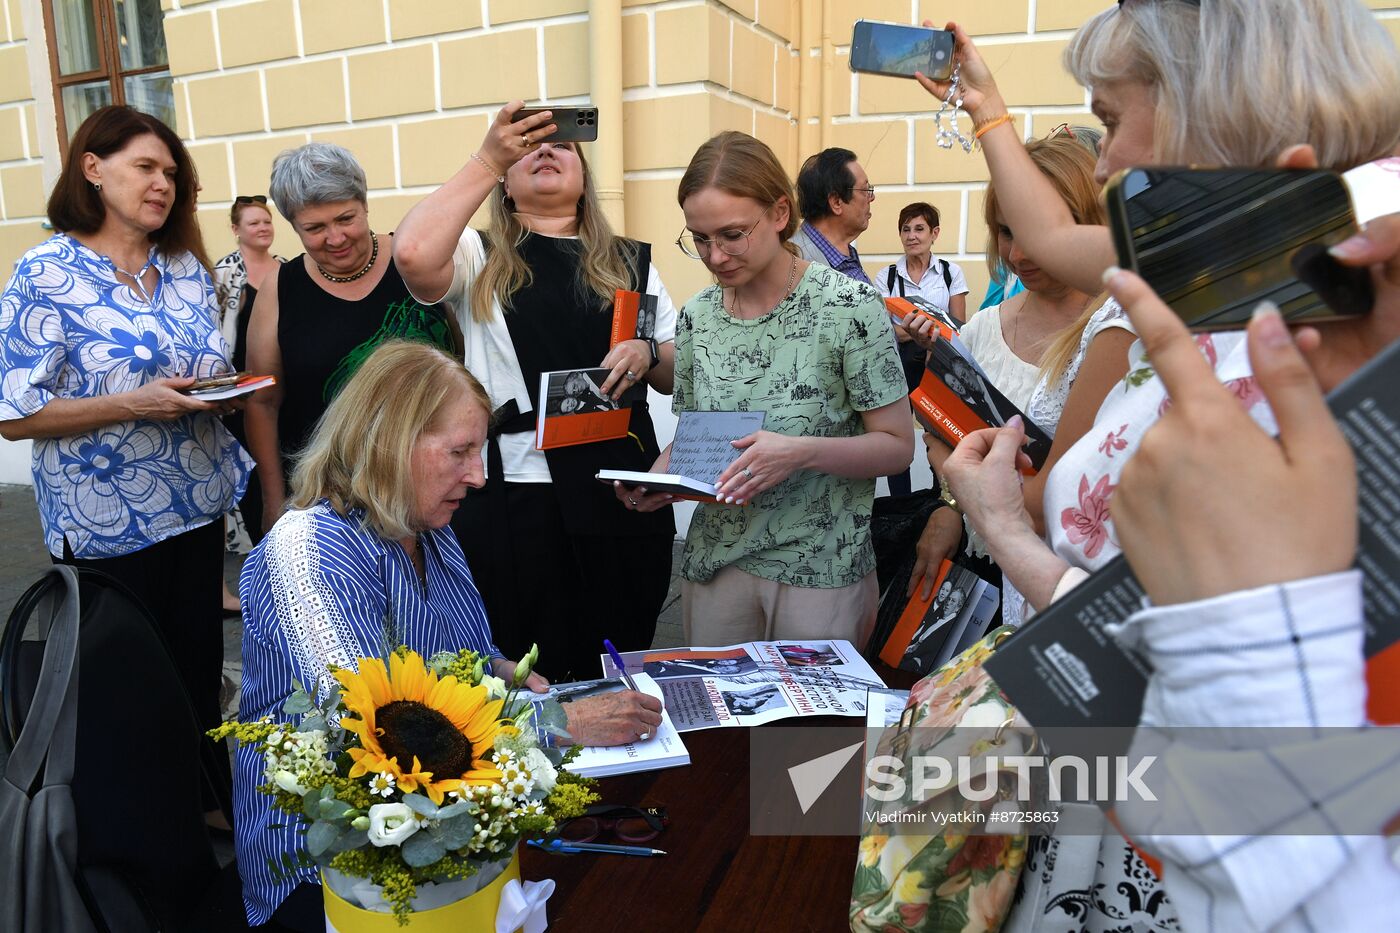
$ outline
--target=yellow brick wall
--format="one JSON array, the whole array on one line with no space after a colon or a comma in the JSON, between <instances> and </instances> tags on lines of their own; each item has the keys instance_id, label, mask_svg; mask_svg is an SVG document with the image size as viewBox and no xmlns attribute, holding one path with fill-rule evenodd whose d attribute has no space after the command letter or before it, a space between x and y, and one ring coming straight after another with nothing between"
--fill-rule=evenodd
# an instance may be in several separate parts
<instances>
[{"instance_id":1,"label":"yellow brick wall","mask_svg":"<svg viewBox=\"0 0 1400 933\"><path fill-rule=\"evenodd\" d=\"M1041 135L1064 120L1088 120L1084 93L1060 68L1059 56L1073 28L1109 0L623 0L622 109L601 119L623 121L626 233L652 241L663 278L680 301L708 282L704 269L671 245L684 222L674 199L675 184L694 149L714 132L735 127L765 139L794 173L802 157L828 144L855 149L879 189L872 227L857 243L873 271L899 255L895 219L901 206L915 199L935 203L944 218L936 252L962 265L977 303L986 285L981 204L987 174L982 158L934 146L933 101L910 81L850 74L846 46L856 18L912 22L954 18L972 30L996 72L1022 135ZM176 75L177 130L189 143L204 183L200 218L215 257L233 248L226 212L234 195L265 193L271 160L280 150L313 139L335 141L352 149L366 166L376 227L389 230L415 201L453 173L475 148L491 116L508 97L570 105L589 101L588 4L579 0L162 0L172 72ZM57 139L39 139L28 59L45 54L43 41L29 42L23 22L42 22L40 0L0 0L0 269L7 270L22 250L42 238L43 157L56 166ZM1400 0L1369 0L1394 32L1400 33ZM289 226L277 217L277 252L291 256L301 250Z\"/></svg>"},{"instance_id":2,"label":"yellow brick wall","mask_svg":"<svg viewBox=\"0 0 1400 933\"><path fill-rule=\"evenodd\" d=\"M48 233L41 228L47 191L43 179L43 158L30 71L31 42L20 0L0 0L0 282L7 281L14 263L24 251L43 239ZM36 43L42 48L41 36Z\"/></svg>"}]
</instances>

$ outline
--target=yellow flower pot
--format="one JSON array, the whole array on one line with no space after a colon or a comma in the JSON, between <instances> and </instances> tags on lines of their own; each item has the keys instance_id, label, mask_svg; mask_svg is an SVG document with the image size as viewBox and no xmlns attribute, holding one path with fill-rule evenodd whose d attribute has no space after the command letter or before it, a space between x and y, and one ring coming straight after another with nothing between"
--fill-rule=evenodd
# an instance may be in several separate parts
<instances>
[{"instance_id":1,"label":"yellow flower pot","mask_svg":"<svg viewBox=\"0 0 1400 933\"><path fill-rule=\"evenodd\" d=\"M336 894L324 880L322 884L328 932L341 933L459 933L463 931L494 931L503 889L509 881L521 879L518 850L504 871L486 886L468 897L442 907L410 914L408 926L400 926L393 914L368 910L352 905Z\"/></svg>"}]
</instances>

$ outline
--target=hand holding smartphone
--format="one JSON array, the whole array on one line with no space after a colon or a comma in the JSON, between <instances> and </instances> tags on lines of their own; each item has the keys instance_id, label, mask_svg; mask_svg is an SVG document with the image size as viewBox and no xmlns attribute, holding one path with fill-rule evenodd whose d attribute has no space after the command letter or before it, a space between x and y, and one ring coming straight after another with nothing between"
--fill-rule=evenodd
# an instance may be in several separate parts
<instances>
[{"instance_id":1,"label":"hand holding smartphone","mask_svg":"<svg viewBox=\"0 0 1400 933\"><path fill-rule=\"evenodd\" d=\"M553 135L534 141L543 143L576 142L592 142L597 140L598 126L598 109L593 107L580 107L554 106L544 107L522 108L515 113L514 120L519 121L547 110L552 113L551 122L558 128Z\"/></svg>"},{"instance_id":2,"label":"hand holding smartphone","mask_svg":"<svg viewBox=\"0 0 1400 933\"><path fill-rule=\"evenodd\" d=\"M891 76L913 78L918 71L933 80L940 81L950 78L954 62L955 38L952 32L918 26L863 20L855 22L848 65L852 71Z\"/></svg>"},{"instance_id":3,"label":"hand holding smartphone","mask_svg":"<svg viewBox=\"0 0 1400 933\"><path fill-rule=\"evenodd\" d=\"M1125 170L1110 181L1104 192L1119 265L1138 273L1192 330L1243 329L1260 301L1272 301L1289 323L1309 323L1369 313L1376 297L1369 269L1342 266L1326 250L1358 232L1350 195L1340 176L1328 171L1292 170L1155 168Z\"/></svg>"}]
</instances>

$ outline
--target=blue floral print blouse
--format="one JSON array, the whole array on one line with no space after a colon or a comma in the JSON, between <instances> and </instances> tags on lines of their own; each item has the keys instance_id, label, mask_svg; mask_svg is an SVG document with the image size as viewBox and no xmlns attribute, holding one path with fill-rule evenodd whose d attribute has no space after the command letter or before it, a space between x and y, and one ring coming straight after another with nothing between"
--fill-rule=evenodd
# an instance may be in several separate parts
<instances>
[{"instance_id":1,"label":"blue floral print blouse","mask_svg":"<svg viewBox=\"0 0 1400 933\"><path fill-rule=\"evenodd\" d=\"M0 421L28 417L56 398L84 399L130 391L158 378L213 375L229 371L228 348L215 323L213 286L208 273L190 253L167 257L153 248L149 257L160 275L150 305L138 291L118 280L112 262L65 234L58 234L23 255L0 299ZM213 413L196 413L171 421L126 421L67 436L36 439L33 444L33 482L49 553L62 557L65 536L76 558L102 558L127 554L217 519L242 497L253 461Z\"/></svg>"}]
</instances>

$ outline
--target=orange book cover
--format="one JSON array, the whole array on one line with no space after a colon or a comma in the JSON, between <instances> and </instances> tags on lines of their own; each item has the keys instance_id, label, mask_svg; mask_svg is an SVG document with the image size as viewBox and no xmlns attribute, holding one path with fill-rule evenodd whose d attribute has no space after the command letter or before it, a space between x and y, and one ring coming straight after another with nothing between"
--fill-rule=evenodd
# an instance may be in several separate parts
<instances>
[{"instance_id":1,"label":"orange book cover","mask_svg":"<svg viewBox=\"0 0 1400 933\"><path fill-rule=\"evenodd\" d=\"M915 415L927 430L939 436L951 446L956 446L966 434L990 427L1001 427L1015 414L1022 416L1026 438L1024 449L1031 462L1031 469L1025 472L1030 476L1043 465L1051 445L1051 438L1010 402L993 384L956 337L937 340L929 352L924 375L919 385L910 395L910 401Z\"/></svg>"},{"instance_id":2,"label":"orange book cover","mask_svg":"<svg viewBox=\"0 0 1400 933\"><path fill-rule=\"evenodd\" d=\"M625 396L617 401L602 392L601 387L610 372L603 368L542 372L537 407L537 427L536 448L541 450L622 438L628 435L631 413L631 400Z\"/></svg>"},{"instance_id":3,"label":"orange book cover","mask_svg":"<svg viewBox=\"0 0 1400 933\"><path fill-rule=\"evenodd\" d=\"M610 340L610 348L625 340L634 339L650 340L654 338L656 325L657 297L653 295L618 289L615 294L614 306Z\"/></svg>"},{"instance_id":4,"label":"orange book cover","mask_svg":"<svg viewBox=\"0 0 1400 933\"><path fill-rule=\"evenodd\" d=\"M950 320L935 308L921 301L917 301L904 297L890 297L885 299L887 310L897 322L901 322L911 313L920 313L934 320L936 329L940 337L949 340L956 336L957 330Z\"/></svg>"},{"instance_id":5,"label":"orange book cover","mask_svg":"<svg viewBox=\"0 0 1400 933\"><path fill-rule=\"evenodd\" d=\"M911 641L930 610L942 583L952 569L952 562L945 559L941 565L928 598L924 599L918 591L911 597L905 609L899 618L881 650L879 656L882 661L892 667L898 668Z\"/></svg>"}]
</instances>

